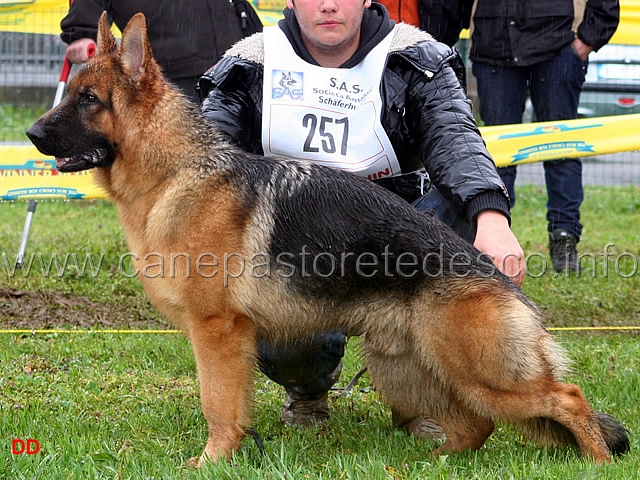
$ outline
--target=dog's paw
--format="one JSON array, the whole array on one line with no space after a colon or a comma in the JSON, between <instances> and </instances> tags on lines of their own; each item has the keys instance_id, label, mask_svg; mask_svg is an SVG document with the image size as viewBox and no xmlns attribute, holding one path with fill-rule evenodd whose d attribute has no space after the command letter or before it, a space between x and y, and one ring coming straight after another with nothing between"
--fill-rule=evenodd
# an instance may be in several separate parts
<instances>
[{"instance_id":1,"label":"dog's paw","mask_svg":"<svg viewBox=\"0 0 640 480\"><path fill-rule=\"evenodd\" d=\"M212 461L210 456L205 453L204 452L201 456L197 457L193 457L189 459L188 464L192 467L196 468L200 468L207 463L208 463Z\"/></svg>"}]
</instances>

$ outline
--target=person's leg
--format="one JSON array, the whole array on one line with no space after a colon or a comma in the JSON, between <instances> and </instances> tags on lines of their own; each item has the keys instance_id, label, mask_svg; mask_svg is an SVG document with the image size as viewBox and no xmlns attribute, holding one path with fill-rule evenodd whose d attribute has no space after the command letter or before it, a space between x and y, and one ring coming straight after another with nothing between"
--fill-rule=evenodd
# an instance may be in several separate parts
<instances>
[{"instance_id":1,"label":"person's leg","mask_svg":"<svg viewBox=\"0 0 640 480\"><path fill-rule=\"evenodd\" d=\"M489 126L521 123L524 111L529 73L529 68L513 67L500 67L474 62L472 68L477 81L477 86L480 116L485 125ZM512 207L515 203L515 188L516 166L508 166L497 169L507 189Z\"/></svg>"},{"instance_id":2,"label":"person's leg","mask_svg":"<svg viewBox=\"0 0 640 480\"><path fill-rule=\"evenodd\" d=\"M323 331L311 338L299 339L290 344L267 342L261 339L258 344L259 366L262 372L273 381L285 387L287 398L282 408L281 420L286 424L306 424L326 420L329 416L328 391L338 379L341 369L341 360L344 354L346 335L344 331Z\"/></svg>"},{"instance_id":3,"label":"person's leg","mask_svg":"<svg viewBox=\"0 0 640 480\"><path fill-rule=\"evenodd\" d=\"M576 246L580 238L582 227L580 220L580 209L583 199L582 164L579 158L543 162L548 198L547 209L548 231L550 235L550 249L555 271L569 270L578 271ZM531 88L531 97L538 122L568 120L577 118L578 105L587 66L576 54L571 45L567 45L554 57L537 65L532 69Z\"/></svg>"}]
</instances>

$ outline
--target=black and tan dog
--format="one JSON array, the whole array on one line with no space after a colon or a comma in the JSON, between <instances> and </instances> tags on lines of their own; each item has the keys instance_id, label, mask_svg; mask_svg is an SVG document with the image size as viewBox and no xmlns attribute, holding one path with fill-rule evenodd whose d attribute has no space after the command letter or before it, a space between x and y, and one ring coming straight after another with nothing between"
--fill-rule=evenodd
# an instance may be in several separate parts
<instances>
[{"instance_id":1,"label":"black and tan dog","mask_svg":"<svg viewBox=\"0 0 640 480\"><path fill-rule=\"evenodd\" d=\"M95 168L97 180L116 204L144 289L156 307L190 337L198 368L202 406L209 428L208 442L198 463L232 455L250 423L249 413L257 338L292 339L326 328L346 328L350 335L362 335L363 354L376 389L402 418L433 417L443 428L447 439L434 454L481 448L499 419L519 426L534 438L545 443L577 445L582 454L604 463L630 447L625 429L613 418L593 411L578 386L559 382L567 364L565 354L545 330L535 306L481 254L434 218L421 213L383 189L347 173L299 162L281 161L248 155L229 143L162 76L147 41L144 17L139 14L130 21L119 48L102 17L99 29L98 54L70 82L68 94L61 104L41 117L27 133L41 152L57 157L58 170L65 172Z\"/></svg>"}]
</instances>

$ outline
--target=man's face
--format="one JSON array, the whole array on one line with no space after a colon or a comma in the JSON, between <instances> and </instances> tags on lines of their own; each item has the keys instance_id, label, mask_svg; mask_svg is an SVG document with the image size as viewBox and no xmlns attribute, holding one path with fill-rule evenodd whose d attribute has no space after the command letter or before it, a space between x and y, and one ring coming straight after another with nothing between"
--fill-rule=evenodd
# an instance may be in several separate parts
<instances>
[{"instance_id":1,"label":"man's face","mask_svg":"<svg viewBox=\"0 0 640 480\"><path fill-rule=\"evenodd\" d=\"M312 54L315 49L324 53L333 52L337 54L346 49L358 48L360 29L364 8L368 8L371 4L371 0L287 0L287 7L295 11L296 18L300 26L303 39Z\"/></svg>"}]
</instances>

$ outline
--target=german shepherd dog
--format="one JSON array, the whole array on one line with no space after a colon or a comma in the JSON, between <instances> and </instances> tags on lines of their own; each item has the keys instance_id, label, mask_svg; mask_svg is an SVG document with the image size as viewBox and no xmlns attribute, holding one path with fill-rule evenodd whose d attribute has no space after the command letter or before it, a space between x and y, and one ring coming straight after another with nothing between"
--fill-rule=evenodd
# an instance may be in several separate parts
<instances>
[{"instance_id":1,"label":"german shepherd dog","mask_svg":"<svg viewBox=\"0 0 640 480\"><path fill-rule=\"evenodd\" d=\"M197 464L231 457L250 425L251 392L259 338L289 342L321 330L339 328L362 337L362 354L376 389L401 418L432 417L443 428L447 439L433 454L480 448L494 429L494 421L510 422L541 443L577 446L582 454L602 463L630 448L626 429L612 417L593 411L578 386L559 381L567 369L567 356L544 329L539 311L488 259L435 218L418 211L393 194L352 174L306 163L253 156L235 146L165 80L148 44L144 15L138 13L129 23L118 46L103 15L100 21L97 55L71 79L66 98L32 125L26 134L42 153L56 157L59 171L70 172L94 168L96 179L114 201L143 287L154 305L189 337L196 359L203 411L208 423L208 439L201 457L192 459Z\"/></svg>"}]
</instances>

